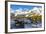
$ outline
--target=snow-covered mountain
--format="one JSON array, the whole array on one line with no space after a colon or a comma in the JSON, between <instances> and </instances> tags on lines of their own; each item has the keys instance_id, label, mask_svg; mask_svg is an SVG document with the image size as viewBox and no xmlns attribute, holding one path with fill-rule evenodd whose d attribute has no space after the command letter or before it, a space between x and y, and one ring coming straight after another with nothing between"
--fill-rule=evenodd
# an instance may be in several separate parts
<instances>
[{"instance_id":1,"label":"snow-covered mountain","mask_svg":"<svg viewBox=\"0 0 46 34\"><path fill-rule=\"evenodd\" d=\"M42 9L40 8L35 7L31 10L25 10L25 11L21 9L21 8L16 10L15 12L15 16L20 15L24 15L22 14L26 15L26 13L28 17L28 13L33 13L41 15L42 11L41 13Z\"/></svg>"},{"instance_id":2,"label":"snow-covered mountain","mask_svg":"<svg viewBox=\"0 0 46 34\"><path fill-rule=\"evenodd\" d=\"M19 15L23 15L24 13L24 15L28 13L29 13L28 8L27 11L25 7L25 10L19 9L18 8L15 12L15 16Z\"/></svg>"},{"instance_id":3,"label":"snow-covered mountain","mask_svg":"<svg viewBox=\"0 0 46 34\"><path fill-rule=\"evenodd\" d=\"M35 7L31 10L32 12L33 13L41 15L42 11L41 13L42 9L40 8Z\"/></svg>"}]
</instances>

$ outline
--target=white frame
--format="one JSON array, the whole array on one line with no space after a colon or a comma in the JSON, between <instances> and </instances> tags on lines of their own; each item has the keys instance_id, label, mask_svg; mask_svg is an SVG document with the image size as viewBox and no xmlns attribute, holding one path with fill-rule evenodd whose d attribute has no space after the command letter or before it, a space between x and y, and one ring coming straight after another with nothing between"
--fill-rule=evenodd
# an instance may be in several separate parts
<instances>
[{"instance_id":1,"label":"white frame","mask_svg":"<svg viewBox=\"0 0 46 34\"><path fill-rule=\"evenodd\" d=\"M32 3L25 3L21 2L23 3L15 2L8 2L8 32L16 32L27 31L35 31L40 30L44 30L44 4ZM10 29L10 4L22 5L33 5L38 6L42 6L42 28L35 28L23 29Z\"/></svg>"}]
</instances>

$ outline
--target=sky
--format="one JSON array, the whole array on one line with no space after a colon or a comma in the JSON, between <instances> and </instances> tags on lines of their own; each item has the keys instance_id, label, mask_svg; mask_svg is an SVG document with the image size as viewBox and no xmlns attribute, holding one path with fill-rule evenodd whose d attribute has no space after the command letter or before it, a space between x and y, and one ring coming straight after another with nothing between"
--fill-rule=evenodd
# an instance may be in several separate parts
<instances>
[{"instance_id":1,"label":"sky","mask_svg":"<svg viewBox=\"0 0 46 34\"><path fill-rule=\"evenodd\" d=\"M37 6L29 5L19 5L11 4L10 7L12 11L19 10L30 10L34 8L34 7L41 8L41 6Z\"/></svg>"}]
</instances>

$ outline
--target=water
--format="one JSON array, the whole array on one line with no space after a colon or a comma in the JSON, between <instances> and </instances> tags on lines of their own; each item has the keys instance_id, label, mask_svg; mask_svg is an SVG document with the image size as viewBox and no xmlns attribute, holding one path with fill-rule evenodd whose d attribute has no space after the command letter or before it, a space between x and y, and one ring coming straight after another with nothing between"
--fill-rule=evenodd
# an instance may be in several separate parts
<instances>
[{"instance_id":1,"label":"water","mask_svg":"<svg viewBox=\"0 0 46 34\"><path fill-rule=\"evenodd\" d=\"M26 20L25 18L24 23L26 22L28 24L24 24L22 25L17 27L16 25L15 27L15 23L16 23L13 19L11 22L11 29L22 28L41 28L42 27L42 23L39 23L35 24L31 23L31 20ZM21 20L20 19L20 21L21 21Z\"/></svg>"}]
</instances>

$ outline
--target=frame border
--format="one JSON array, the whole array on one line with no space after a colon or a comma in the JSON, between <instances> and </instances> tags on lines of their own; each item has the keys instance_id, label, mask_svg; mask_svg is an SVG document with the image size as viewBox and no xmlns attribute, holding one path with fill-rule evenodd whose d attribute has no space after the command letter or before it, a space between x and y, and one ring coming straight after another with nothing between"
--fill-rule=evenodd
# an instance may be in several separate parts
<instances>
[{"instance_id":1,"label":"frame border","mask_svg":"<svg viewBox=\"0 0 46 34\"><path fill-rule=\"evenodd\" d=\"M34 2L22 1L5 1L5 33L20 33L31 32L40 32L45 31L45 3L41 2ZM8 32L8 24L7 26L8 22L8 2L16 2L25 3L29 3L40 4L44 4L44 30L40 30L30 31L26 31L14 32Z\"/></svg>"}]
</instances>

